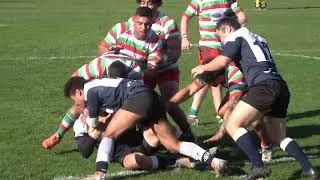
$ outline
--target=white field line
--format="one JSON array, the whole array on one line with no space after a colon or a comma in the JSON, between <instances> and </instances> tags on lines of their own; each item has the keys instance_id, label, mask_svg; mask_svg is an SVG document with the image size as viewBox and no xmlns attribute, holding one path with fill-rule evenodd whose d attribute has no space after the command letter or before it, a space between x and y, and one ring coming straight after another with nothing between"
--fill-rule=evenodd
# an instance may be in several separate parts
<instances>
[{"instance_id":1,"label":"white field line","mask_svg":"<svg viewBox=\"0 0 320 180\"><path fill-rule=\"evenodd\" d=\"M4 24L0 24L0 27L6 27L10 25Z\"/></svg>"},{"instance_id":2,"label":"white field line","mask_svg":"<svg viewBox=\"0 0 320 180\"><path fill-rule=\"evenodd\" d=\"M142 170L138 171L126 170L121 170L123 171L111 172L106 175L107 179L110 178L119 178L123 177L123 178L127 177L130 178L130 176L141 175L151 173L148 171ZM95 180L95 177L90 175L89 176L83 177L67 176L66 178L65 176L55 177L54 180ZM296 160L292 157L280 157L282 158L273 159L269 162L266 164L273 164L283 162L291 162ZM230 178L235 179L241 179L245 177L247 175L243 174L241 175L233 176L229 176ZM308 155L307 157L310 159L319 159L320 157L319 155ZM241 163L239 162L234 162L236 163L231 163L230 166L239 167L238 163ZM249 161L245 161L245 165L249 165ZM207 171L210 172L214 172L212 171ZM173 171L175 170L174 168Z\"/></svg>"},{"instance_id":3,"label":"white field line","mask_svg":"<svg viewBox=\"0 0 320 180\"><path fill-rule=\"evenodd\" d=\"M89 58L94 58L97 56L55 56L47 57L35 56L32 56L28 57L0 57L0 60L31 60L46 59L50 60L65 59L70 59ZM316 56L311 56L299 54L293 54L291 53L300 52L313 52L320 51L320 49L318 50L313 50L307 49L305 50L276 50L272 51L274 55L290 57L295 57L307 59L313 59L320 60L320 57ZM192 54L192 53L187 51L183 53L186 54ZM197 46L195 45L194 45L195 47ZM1 27L1 23L0 25Z\"/></svg>"}]
</instances>

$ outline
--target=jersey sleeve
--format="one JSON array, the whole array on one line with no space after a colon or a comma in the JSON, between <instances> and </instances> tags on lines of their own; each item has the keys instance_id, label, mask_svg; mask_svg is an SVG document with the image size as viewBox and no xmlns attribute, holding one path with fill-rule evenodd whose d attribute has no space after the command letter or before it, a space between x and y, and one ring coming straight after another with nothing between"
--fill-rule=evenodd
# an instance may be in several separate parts
<instances>
[{"instance_id":1,"label":"jersey sleeve","mask_svg":"<svg viewBox=\"0 0 320 180\"><path fill-rule=\"evenodd\" d=\"M239 4L237 0L228 0L228 5L229 3L232 10L235 14L239 14L237 13L241 12L241 9Z\"/></svg>"},{"instance_id":2,"label":"jersey sleeve","mask_svg":"<svg viewBox=\"0 0 320 180\"><path fill-rule=\"evenodd\" d=\"M86 102L87 108L89 112L89 116L90 118L94 118L98 117L99 109L99 98L97 93L93 89L89 89L87 92L86 97Z\"/></svg>"},{"instance_id":3,"label":"jersey sleeve","mask_svg":"<svg viewBox=\"0 0 320 180\"><path fill-rule=\"evenodd\" d=\"M229 98L236 96L242 96L245 94L247 85L246 84L243 73L242 73L238 67L236 67L234 63L230 63L228 67L227 68L227 76L228 90Z\"/></svg>"},{"instance_id":4,"label":"jersey sleeve","mask_svg":"<svg viewBox=\"0 0 320 180\"><path fill-rule=\"evenodd\" d=\"M88 64L86 64L82 66L73 73L73 76L77 76L82 77L86 80L90 80L100 78L98 79L102 78L106 71L106 62L100 57L93 60Z\"/></svg>"},{"instance_id":5,"label":"jersey sleeve","mask_svg":"<svg viewBox=\"0 0 320 180\"><path fill-rule=\"evenodd\" d=\"M163 43L160 39L155 33L154 36L151 41L152 41L150 46L152 46L149 50L147 59L147 63L153 67L157 67L157 66L163 62L160 62L165 60L162 57L162 51Z\"/></svg>"},{"instance_id":6,"label":"jersey sleeve","mask_svg":"<svg viewBox=\"0 0 320 180\"><path fill-rule=\"evenodd\" d=\"M193 16L197 16L200 12L200 5L198 0L192 0L189 4L183 15L184 16L186 16L188 18L192 18Z\"/></svg>"},{"instance_id":7,"label":"jersey sleeve","mask_svg":"<svg viewBox=\"0 0 320 180\"><path fill-rule=\"evenodd\" d=\"M228 57L233 60L235 60L239 59L239 58L241 54L241 38L236 38L235 40L227 41L224 46L222 52L219 54L227 57Z\"/></svg>"},{"instance_id":8,"label":"jersey sleeve","mask_svg":"<svg viewBox=\"0 0 320 180\"><path fill-rule=\"evenodd\" d=\"M122 27L124 23L119 23L117 24L110 29L107 35L104 39L103 41L107 48L108 47L114 45L116 45L119 34L121 31Z\"/></svg>"},{"instance_id":9,"label":"jersey sleeve","mask_svg":"<svg viewBox=\"0 0 320 180\"><path fill-rule=\"evenodd\" d=\"M171 38L176 39L180 39L180 34L179 29L177 23L174 21L175 20L167 16L162 19L163 32L160 33L165 37L163 38L167 39Z\"/></svg>"}]
</instances>

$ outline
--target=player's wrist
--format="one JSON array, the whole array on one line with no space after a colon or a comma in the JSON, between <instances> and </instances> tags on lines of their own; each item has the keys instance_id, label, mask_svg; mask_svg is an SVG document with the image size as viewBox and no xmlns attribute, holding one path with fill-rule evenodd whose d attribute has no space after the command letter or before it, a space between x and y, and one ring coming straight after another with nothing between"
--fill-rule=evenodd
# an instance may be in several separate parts
<instances>
[{"instance_id":1,"label":"player's wrist","mask_svg":"<svg viewBox=\"0 0 320 180\"><path fill-rule=\"evenodd\" d=\"M188 34L186 33L182 33L181 36L182 39L188 39Z\"/></svg>"}]
</instances>

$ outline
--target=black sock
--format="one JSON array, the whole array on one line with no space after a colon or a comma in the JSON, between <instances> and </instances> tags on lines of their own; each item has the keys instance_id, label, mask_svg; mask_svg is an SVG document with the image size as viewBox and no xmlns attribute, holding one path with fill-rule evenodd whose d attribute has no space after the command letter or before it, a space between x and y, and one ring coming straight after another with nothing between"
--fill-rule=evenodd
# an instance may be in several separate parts
<instances>
[{"instance_id":1,"label":"black sock","mask_svg":"<svg viewBox=\"0 0 320 180\"><path fill-rule=\"evenodd\" d=\"M107 172L108 164L108 162L102 161L98 161L100 162L96 162L96 171L102 172L105 173Z\"/></svg>"},{"instance_id":2,"label":"black sock","mask_svg":"<svg viewBox=\"0 0 320 180\"><path fill-rule=\"evenodd\" d=\"M280 145L282 149L290 155L294 157L300 164L301 165L304 172L305 172L309 171L312 166L311 165L308 159L305 154L301 149L299 145L293 140L291 138L287 138L283 140ZM284 145L287 144L286 146Z\"/></svg>"},{"instance_id":3,"label":"black sock","mask_svg":"<svg viewBox=\"0 0 320 180\"><path fill-rule=\"evenodd\" d=\"M254 167L264 167L264 165L260 155L256 146L253 142L251 136L250 138L250 134L243 128L239 128L236 133L237 134L239 134L239 137L235 139L234 137L234 139L236 143L240 148L247 156Z\"/></svg>"}]
</instances>

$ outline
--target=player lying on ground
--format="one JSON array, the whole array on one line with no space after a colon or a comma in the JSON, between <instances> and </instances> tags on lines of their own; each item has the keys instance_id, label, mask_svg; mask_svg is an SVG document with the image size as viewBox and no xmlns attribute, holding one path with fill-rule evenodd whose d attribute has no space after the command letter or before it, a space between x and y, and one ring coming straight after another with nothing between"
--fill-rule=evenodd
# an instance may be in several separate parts
<instances>
[{"instance_id":1,"label":"player lying on ground","mask_svg":"<svg viewBox=\"0 0 320 180\"><path fill-rule=\"evenodd\" d=\"M83 78L77 77L72 77L66 82L64 90L66 97L70 97L77 106L82 107L86 105L89 111L89 116L86 121L89 126L94 128L97 124L98 111L99 107L103 105L107 108L114 111L115 113L103 134L103 137L99 146L96 162L96 175L104 177L108 167L112 160L113 149L115 140L122 134L131 127L135 126L137 123L141 123L144 128L151 128L158 138L161 144L172 153L179 153L187 156L199 161L206 163L220 174L226 169L226 161L213 157L210 153L193 143L189 142L178 141L175 136L172 130L172 127L167 120L164 106L159 102L159 97L155 91L145 86L142 82L126 79L113 79L107 78L101 79L97 79L87 83Z\"/></svg>"},{"instance_id":2,"label":"player lying on ground","mask_svg":"<svg viewBox=\"0 0 320 180\"><path fill-rule=\"evenodd\" d=\"M290 93L286 83L282 77L278 72L265 39L256 34L250 32L247 28L243 27L233 18L225 18L220 21L217 26L217 33L219 37L224 44L221 54L208 64L198 66L192 69L192 75L196 77L203 73L215 71L225 68L232 60L239 63L245 79L248 85L248 90L246 94L234 108L226 122L226 129L228 133L248 157L253 166L253 170L247 179L255 179L267 176L272 172L269 167L264 166L258 151L252 140L251 136L244 127L256 120L260 120L264 119L266 123L267 132L272 144L280 145L281 149L295 158L300 164L302 168L302 172L301 176L308 176L315 179L319 178L308 159L297 143L286 135L286 115L290 97Z\"/></svg>"},{"instance_id":3,"label":"player lying on ground","mask_svg":"<svg viewBox=\"0 0 320 180\"><path fill-rule=\"evenodd\" d=\"M227 119L231 113L234 107L245 93L247 88L247 85L245 81L242 73L233 61L228 66L225 71L224 69L220 71L214 72L210 72L203 74L195 79L193 82L181 90L173 97L169 100L170 106L174 106L183 102L194 95L198 91L206 86L216 86L220 84L228 89L226 94L217 112L219 116L223 117L223 119ZM257 121L251 124L256 131L261 141L262 152L262 159L265 161L270 161L272 157L271 144L265 131L264 123ZM222 138L225 132L225 121L221 125L218 132L210 138L204 141L204 143L218 140Z\"/></svg>"},{"instance_id":4,"label":"player lying on ground","mask_svg":"<svg viewBox=\"0 0 320 180\"><path fill-rule=\"evenodd\" d=\"M108 69L112 63L116 62L116 64L121 63L126 65L128 71L126 77L130 79L143 79L143 73L140 67L131 57L121 54L116 54L113 52L109 52L93 60L89 63L82 66L73 73L72 76L77 76L82 77L87 80L98 79L102 78L107 76ZM63 138L65 134L74 124L75 120L79 118L80 114L76 112L77 107L73 105L66 113L62 120L60 125L56 133L55 133L50 137L42 141L42 146L46 149L52 149L55 145L60 143Z\"/></svg>"},{"instance_id":5,"label":"player lying on ground","mask_svg":"<svg viewBox=\"0 0 320 180\"><path fill-rule=\"evenodd\" d=\"M165 25L160 21L164 20L162 19L156 21L161 24L161 28L154 31L151 27L157 27L153 20L158 11L157 10L161 3L158 0L157 3L153 4L153 10L141 4L142 7L137 8L135 16L133 16L131 22L122 22L115 25L110 29L107 35L98 46L99 55L100 54L110 51L110 50L125 54L135 59L140 65L144 72L144 82L152 88L154 88L158 83L163 100L167 100L178 90L179 74L178 66L176 62L180 56L180 52L176 55L170 55L164 47L163 42L166 42L166 46L172 48L171 46L177 43L173 39L177 38L177 32L178 30L175 23L173 23L173 29L163 29ZM186 119L184 112L178 106L167 111L185 135L190 137L190 140L194 140L194 136L191 131L191 129ZM146 3L146 1L142 1L139 3ZM159 37L162 37L166 40L164 41ZM171 20L166 23L171 23Z\"/></svg>"},{"instance_id":6,"label":"player lying on ground","mask_svg":"<svg viewBox=\"0 0 320 180\"><path fill-rule=\"evenodd\" d=\"M137 169L152 170L167 168L166 167L175 163L175 158L170 158L159 153L155 154L158 150L158 140L155 136L151 129L147 130L143 132L135 127L125 132L115 141L115 147L113 157L113 161L121 164L124 168L133 170ZM95 128L89 128L85 121L86 119L86 115L81 115L79 119L75 122L74 127L76 145L81 155L85 158L89 158L93 152L96 147L97 149L102 138L102 134L111 118L113 114L109 114L106 116L106 111L100 112L101 116L99 116L99 125Z\"/></svg>"}]
</instances>

